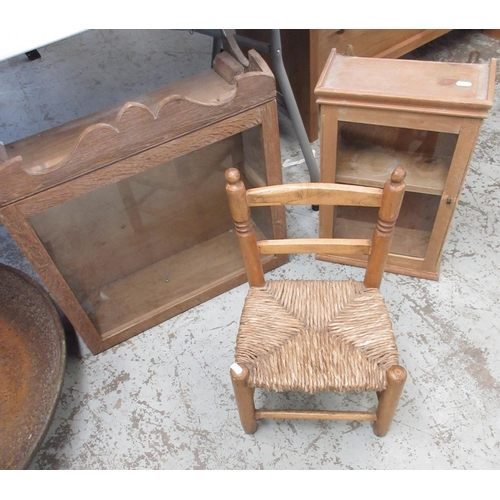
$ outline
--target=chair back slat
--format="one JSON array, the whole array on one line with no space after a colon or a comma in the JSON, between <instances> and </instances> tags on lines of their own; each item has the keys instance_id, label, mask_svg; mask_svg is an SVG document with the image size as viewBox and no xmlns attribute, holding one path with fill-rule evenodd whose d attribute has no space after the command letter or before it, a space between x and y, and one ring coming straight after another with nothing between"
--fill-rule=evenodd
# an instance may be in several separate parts
<instances>
[{"instance_id":1,"label":"chair back slat","mask_svg":"<svg viewBox=\"0 0 500 500\"><path fill-rule=\"evenodd\" d=\"M309 238L303 238L299 239L289 239L261 240L256 243L261 254L288 254L311 253L339 253L349 255L369 255L372 244L370 239L353 239Z\"/></svg>"},{"instance_id":2,"label":"chair back slat","mask_svg":"<svg viewBox=\"0 0 500 500\"><path fill-rule=\"evenodd\" d=\"M383 189L348 185L320 183L303 183L258 187L247 191L236 168L231 168L226 171L226 190L250 286L264 286L264 276L259 254L321 253L323 254L368 255L364 284L370 288L379 288L381 282L395 227L395 223L399 213L405 189L404 179L406 174L404 168L398 167L393 172L390 179L386 182ZM280 205L326 205L379 207L377 222L372 239L309 238L280 240L265 240L257 242L250 215L250 207L273 206Z\"/></svg>"},{"instance_id":3,"label":"chair back slat","mask_svg":"<svg viewBox=\"0 0 500 500\"><path fill-rule=\"evenodd\" d=\"M250 207L263 206L292 205L331 205L354 206L380 207L382 200L382 189L338 184L324 183L297 183L274 186L268 186L251 189L247 191L247 200Z\"/></svg>"}]
</instances>

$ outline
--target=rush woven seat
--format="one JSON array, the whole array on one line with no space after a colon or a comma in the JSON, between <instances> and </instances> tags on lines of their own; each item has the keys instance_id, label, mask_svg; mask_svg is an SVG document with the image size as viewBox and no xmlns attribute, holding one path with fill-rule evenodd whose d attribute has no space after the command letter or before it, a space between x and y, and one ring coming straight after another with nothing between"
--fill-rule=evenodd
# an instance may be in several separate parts
<instances>
[{"instance_id":1,"label":"rush woven seat","mask_svg":"<svg viewBox=\"0 0 500 500\"><path fill-rule=\"evenodd\" d=\"M241 319L236 345L236 363L247 366L249 373L248 386L278 391L296 391L312 393L327 390L342 392L347 391L381 391L387 388L386 371L398 362L398 355L391 324L382 294L375 288L367 289L362 283L353 280L343 281L269 281L262 287L252 287L247 296Z\"/></svg>"},{"instance_id":2,"label":"rush woven seat","mask_svg":"<svg viewBox=\"0 0 500 500\"><path fill-rule=\"evenodd\" d=\"M392 421L406 377L406 371L398 363L398 353L390 319L380 287L388 252L404 193L404 170L398 167L382 189L336 184L310 183L267 186L246 190L237 168L226 170L228 199L250 287L243 309L236 341L235 361L230 370L241 423L246 433L256 432L258 418L288 418L339 420L374 420L374 431L379 437L386 434ZM338 205L378 207L378 220L371 239L343 239L329 238L256 240L250 213L250 207L294 205ZM265 281L259 254L273 255L281 253L362 254L368 256L364 281L294 280ZM376 391L378 398L377 411L296 410L255 408L254 389L315 393L321 391Z\"/></svg>"}]
</instances>

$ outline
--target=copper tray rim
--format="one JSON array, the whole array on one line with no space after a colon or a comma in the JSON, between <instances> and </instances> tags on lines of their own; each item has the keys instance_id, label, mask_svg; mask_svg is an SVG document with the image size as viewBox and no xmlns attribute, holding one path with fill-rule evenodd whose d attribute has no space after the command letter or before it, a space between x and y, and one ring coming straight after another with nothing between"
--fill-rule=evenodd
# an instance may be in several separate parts
<instances>
[{"instance_id":1,"label":"copper tray rim","mask_svg":"<svg viewBox=\"0 0 500 500\"><path fill-rule=\"evenodd\" d=\"M67 356L65 332L61 318L57 309L52 299L47 291L31 277L18 269L6 264L0 262L0 275L5 272L15 275L25 283L26 288L30 288L37 295L44 306L53 318L56 332L57 342L60 346L59 368L56 379L55 387L45 420L38 431L35 439L31 440L32 444L26 448L27 450L24 455L21 454L12 460L12 469L25 469L29 466L40 449L51 425L55 415L56 411L62 392Z\"/></svg>"}]
</instances>

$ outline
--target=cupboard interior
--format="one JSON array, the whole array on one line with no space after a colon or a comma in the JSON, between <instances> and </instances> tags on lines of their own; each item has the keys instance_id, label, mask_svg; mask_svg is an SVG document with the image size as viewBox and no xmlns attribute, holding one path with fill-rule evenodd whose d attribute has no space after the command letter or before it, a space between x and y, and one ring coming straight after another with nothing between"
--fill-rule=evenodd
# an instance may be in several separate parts
<instances>
[{"instance_id":1,"label":"cupboard interior","mask_svg":"<svg viewBox=\"0 0 500 500\"><path fill-rule=\"evenodd\" d=\"M441 199L439 196L419 193L406 192L396 226L389 253L424 259L425 256ZM340 238L371 238L376 225L378 209L369 207L337 207L335 212L334 231L334 236Z\"/></svg>"},{"instance_id":2,"label":"cupboard interior","mask_svg":"<svg viewBox=\"0 0 500 500\"><path fill-rule=\"evenodd\" d=\"M392 172L398 165L406 169L406 191L438 195L442 194L458 139L457 134L360 123L340 122L337 140L337 155L336 178L337 182L377 187L382 187Z\"/></svg>"},{"instance_id":3,"label":"cupboard interior","mask_svg":"<svg viewBox=\"0 0 500 500\"><path fill-rule=\"evenodd\" d=\"M244 269L226 198L224 172L231 165L239 168L247 186L251 187L267 183L261 125L167 162L160 161L156 167L70 200L30 217L30 222L42 243L98 332L104 338L157 311L170 308L201 292L215 282ZM271 211L265 207L253 215L258 238L272 237ZM271 260L274 256L266 256L265 260Z\"/></svg>"},{"instance_id":4,"label":"cupboard interior","mask_svg":"<svg viewBox=\"0 0 500 500\"><path fill-rule=\"evenodd\" d=\"M360 123L340 122L338 131L337 148L336 182L375 187L382 187L396 167L401 166L406 170L406 191L391 247L390 253L424 259L425 257L458 138L457 134ZM377 219L377 209L365 207L337 207L335 212L334 237L371 238Z\"/></svg>"}]
</instances>

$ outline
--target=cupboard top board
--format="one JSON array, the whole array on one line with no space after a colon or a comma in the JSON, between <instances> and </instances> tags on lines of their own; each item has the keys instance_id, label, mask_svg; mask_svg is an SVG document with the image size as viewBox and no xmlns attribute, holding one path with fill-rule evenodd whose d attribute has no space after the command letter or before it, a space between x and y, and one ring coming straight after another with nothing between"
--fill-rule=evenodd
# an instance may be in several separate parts
<instances>
[{"instance_id":1,"label":"cupboard top board","mask_svg":"<svg viewBox=\"0 0 500 500\"><path fill-rule=\"evenodd\" d=\"M418 112L485 118L493 103L494 89L497 59L492 59L489 64L480 64L392 59L366 58L340 55L333 49L318 82L315 91L318 103L324 103L352 106L377 107L412 110Z\"/></svg>"}]
</instances>

